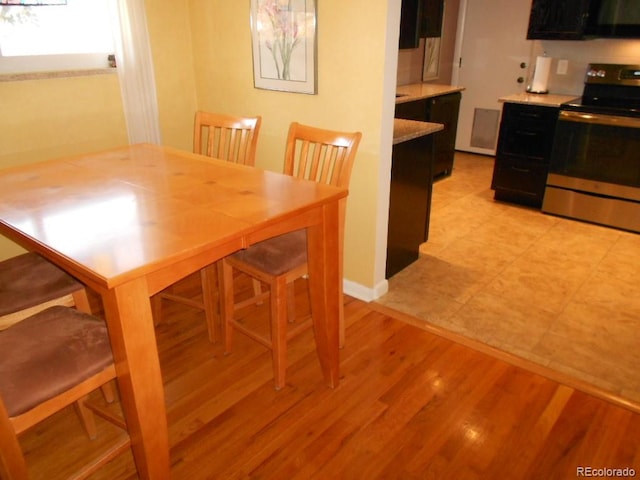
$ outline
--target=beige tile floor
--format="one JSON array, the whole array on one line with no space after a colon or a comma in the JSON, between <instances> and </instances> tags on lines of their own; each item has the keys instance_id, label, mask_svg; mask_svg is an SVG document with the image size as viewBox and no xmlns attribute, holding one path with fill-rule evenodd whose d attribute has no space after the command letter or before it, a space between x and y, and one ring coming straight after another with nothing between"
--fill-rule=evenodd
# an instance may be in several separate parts
<instances>
[{"instance_id":1,"label":"beige tile floor","mask_svg":"<svg viewBox=\"0 0 640 480\"><path fill-rule=\"evenodd\" d=\"M443 329L478 341L594 386L603 391L640 405L640 235L544 214L537 210L494 201L490 187L493 157L457 153L452 177L435 182L429 241L421 247L421 258L390 279L389 291L378 303L411 315Z\"/></svg>"}]
</instances>

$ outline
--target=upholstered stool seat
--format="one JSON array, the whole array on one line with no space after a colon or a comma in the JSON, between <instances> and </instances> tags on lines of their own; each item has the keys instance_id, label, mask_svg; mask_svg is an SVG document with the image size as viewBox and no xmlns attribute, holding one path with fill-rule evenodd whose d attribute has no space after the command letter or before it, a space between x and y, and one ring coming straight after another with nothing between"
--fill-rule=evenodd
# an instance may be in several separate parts
<instances>
[{"instance_id":1,"label":"upholstered stool seat","mask_svg":"<svg viewBox=\"0 0 640 480\"><path fill-rule=\"evenodd\" d=\"M241 250L233 255L234 258L254 267L272 276L278 276L307 263L307 240L306 229L295 231L271 238L253 245L249 249Z\"/></svg>"},{"instance_id":2,"label":"upholstered stool seat","mask_svg":"<svg viewBox=\"0 0 640 480\"><path fill-rule=\"evenodd\" d=\"M10 417L15 417L54 397L102 371L114 363L106 326L102 320L70 308L59 306L53 306L12 326L0 333L0 394Z\"/></svg>"},{"instance_id":3,"label":"upholstered stool seat","mask_svg":"<svg viewBox=\"0 0 640 480\"><path fill-rule=\"evenodd\" d=\"M69 307L57 305L47 308L12 325L0 332L0 444L2 448L2 462L15 478L28 478L28 469L18 438L20 434L73 403L83 420L91 439L98 435L92 411L98 412L101 417L126 431L126 422L108 408L89 402L89 395L95 390L103 387L117 378L106 325L101 319ZM79 468L69 477L79 480L87 478L117 455L129 449L131 442L128 434L114 441L96 457L89 459Z\"/></svg>"},{"instance_id":4,"label":"upholstered stool seat","mask_svg":"<svg viewBox=\"0 0 640 480\"><path fill-rule=\"evenodd\" d=\"M74 306L83 311L89 311L89 305L84 285L62 270L36 253L26 253L0 262L0 330L38 311L54 304L63 304L69 306Z\"/></svg>"}]
</instances>

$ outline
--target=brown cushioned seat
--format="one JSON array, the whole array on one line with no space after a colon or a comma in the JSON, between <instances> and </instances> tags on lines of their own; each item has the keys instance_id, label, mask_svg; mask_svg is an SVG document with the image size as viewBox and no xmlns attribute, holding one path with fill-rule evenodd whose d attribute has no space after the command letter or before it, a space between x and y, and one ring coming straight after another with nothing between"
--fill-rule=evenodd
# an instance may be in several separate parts
<instances>
[{"instance_id":1,"label":"brown cushioned seat","mask_svg":"<svg viewBox=\"0 0 640 480\"><path fill-rule=\"evenodd\" d=\"M36 253L27 253L0 262L0 316L26 309L55 299L81 289L83 285L65 272Z\"/></svg>"},{"instance_id":2,"label":"brown cushioned seat","mask_svg":"<svg viewBox=\"0 0 640 480\"><path fill-rule=\"evenodd\" d=\"M0 332L0 392L10 417L18 415L72 387L103 370L113 363L112 353L105 323L101 320L88 314L62 306L53 306Z\"/></svg>"},{"instance_id":3,"label":"brown cushioned seat","mask_svg":"<svg viewBox=\"0 0 640 480\"><path fill-rule=\"evenodd\" d=\"M302 229L271 238L253 245L248 249L237 252L233 256L238 259L257 268L262 271L274 276L278 276L297 267L306 263L307 259L307 240L306 229Z\"/></svg>"}]
</instances>

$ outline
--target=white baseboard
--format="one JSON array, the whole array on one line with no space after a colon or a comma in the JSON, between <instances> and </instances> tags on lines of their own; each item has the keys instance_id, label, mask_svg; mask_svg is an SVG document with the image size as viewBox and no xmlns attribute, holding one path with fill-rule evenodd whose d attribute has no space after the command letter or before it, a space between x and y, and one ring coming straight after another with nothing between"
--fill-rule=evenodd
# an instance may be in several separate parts
<instances>
[{"instance_id":1,"label":"white baseboard","mask_svg":"<svg viewBox=\"0 0 640 480\"><path fill-rule=\"evenodd\" d=\"M344 279L343 282L343 290L345 294L366 302L370 302L379 298L388 291L388 281L385 279L373 288L366 287L363 285Z\"/></svg>"}]
</instances>

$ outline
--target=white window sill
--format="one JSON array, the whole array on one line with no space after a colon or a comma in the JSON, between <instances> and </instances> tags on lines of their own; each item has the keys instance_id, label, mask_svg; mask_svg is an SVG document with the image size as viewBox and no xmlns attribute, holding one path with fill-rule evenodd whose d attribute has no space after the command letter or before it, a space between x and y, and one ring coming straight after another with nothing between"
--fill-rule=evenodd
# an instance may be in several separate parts
<instances>
[{"instance_id":1,"label":"white window sill","mask_svg":"<svg viewBox=\"0 0 640 480\"><path fill-rule=\"evenodd\" d=\"M35 72L15 73L6 73L0 74L0 82L9 82L31 80L51 79L60 78L84 76L89 76L111 74L115 74L117 70L116 68L98 68L94 69L88 69L68 70Z\"/></svg>"}]
</instances>

